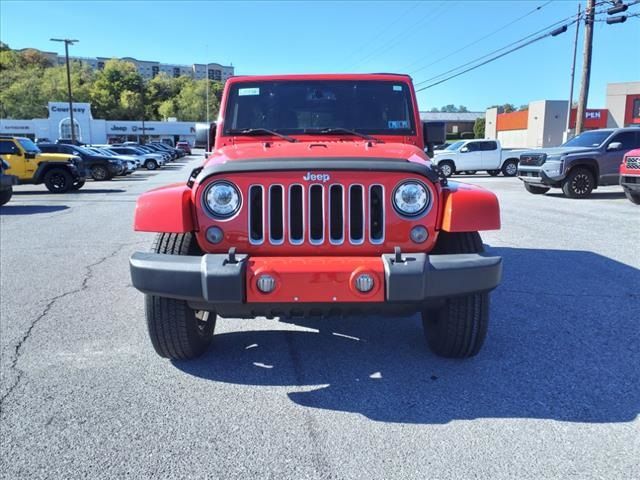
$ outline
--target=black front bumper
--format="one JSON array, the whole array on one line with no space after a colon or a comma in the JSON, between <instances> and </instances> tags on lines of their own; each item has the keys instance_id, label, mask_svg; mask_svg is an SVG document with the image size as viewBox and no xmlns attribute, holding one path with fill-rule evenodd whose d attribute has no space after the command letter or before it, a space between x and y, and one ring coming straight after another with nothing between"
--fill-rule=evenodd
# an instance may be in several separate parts
<instances>
[{"instance_id":1,"label":"black front bumper","mask_svg":"<svg viewBox=\"0 0 640 480\"><path fill-rule=\"evenodd\" d=\"M136 252L129 258L133 286L145 294L185 300L194 308L214 311L223 316L273 316L308 310L334 311L352 304L280 304L246 303L246 269L248 255L235 255L235 262L230 262L228 256L223 254L208 254L201 256L181 256L152 253ZM500 282L502 273L502 257L480 254L456 254L446 255L404 254L401 261L397 261L394 254L381 255L385 273L385 303L370 303L373 311L418 311L430 305L440 303L446 298L490 291L497 287Z\"/></svg>"},{"instance_id":2,"label":"black front bumper","mask_svg":"<svg viewBox=\"0 0 640 480\"><path fill-rule=\"evenodd\" d=\"M620 184L624 189L635 192L640 192L640 175L624 175L624 174L620 176Z\"/></svg>"}]
</instances>

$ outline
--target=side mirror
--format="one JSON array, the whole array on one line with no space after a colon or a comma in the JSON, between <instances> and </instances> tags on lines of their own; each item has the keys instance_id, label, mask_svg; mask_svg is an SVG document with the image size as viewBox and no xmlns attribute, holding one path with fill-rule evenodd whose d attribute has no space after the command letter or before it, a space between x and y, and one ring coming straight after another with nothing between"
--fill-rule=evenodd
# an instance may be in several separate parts
<instances>
[{"instance_id":1,"label":"side mirror","mask_svg":"<svg viewBox=\"0 0 640 480\"><path fill-rule=\"evenodd\" d=\"M24 155L26 159L34 159L36 158L36 154L28 152L24 152L26 153Z\"/></svg>"},{"instance_id":2,"label":"side mirror","mask_svg":"<svg viewBox=\"0 0 640 480\"><path fill-rule=\"evenodd\" d=\"M465 153L469 152L469 148L467 146L463 146L460 150L461 153Z\"/></svg>"},{"instance_id":3,"label":"side mirror","mask_svg":"<svg viewBox=\"0 0 640 480\"><path fill-rule=\"evenodd\" d=\"M614 151L621 150L622 148L622 143L620 142L611 142L607 147L607 151Z\"/></svg>"},{"instance_id":4,"label":"side mirror","mask_svg":"<svg viewBox=\"0 0 640 480\"><path fill-rule=\"evenodd\" d=\"M434 146L440 145L446 142L446 129L445 122L435 121L430 121L428 122L422 122L423 132L423 137L424 143L428 150L432 150Z\"/></svg>"}]
</instances>

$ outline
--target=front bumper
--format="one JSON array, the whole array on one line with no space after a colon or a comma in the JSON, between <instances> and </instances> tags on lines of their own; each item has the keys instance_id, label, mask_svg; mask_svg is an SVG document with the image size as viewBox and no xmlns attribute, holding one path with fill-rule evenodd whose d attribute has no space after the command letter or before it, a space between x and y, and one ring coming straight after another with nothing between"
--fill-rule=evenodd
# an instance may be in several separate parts
<instances>
[{"instance_id":1,"label":"front bumper","mask_svg":"<svg viewBox=\"0 0 640 480\"><path fill-rule=\"evenodd\" d=\"M373 305L376 311L401 310L414 312L439 303L446 298L490 291L498 286L502 272L502 258L485 254L453 254L447 255L403 254L399 260L394 254L385 254L379 257L251 257L239 254L232 260L225 254L206 254L202 256L181 256L152 253L136 252L129 258L133 286L145 294L187 300L193 308L215 311L222 316L286 315L292 312L311 310L330 312L345 306ZM363 271L372 275L378 287L363 295L355 289L354 278ZM266 272L276 278L277 288L270 294L260 293L255 286L257 277Z\"/></svg>"},{"instance_id":2,"label":"front bumper","mask_svg":"<svg viewBox=\"0 0 640 480\"><path fill-rule=\"evenodd\" d=\"M623 173L620 176L620 184L624 189L635 192L640 192L640 175L631 175Z\"/></svg>"},{"instance_id":3,"label":"front bumper","mask_svg":"<svg viewBox=\"0 0 640 480\"><path fill-rule=\"evenodd\" d=\"M521 181L535 185L554 186L560 185L565 176L562 170L562 167L552 170L547 170L543 167L537 166L518 166L518 177Z\"/></svg>"}]
</instances>

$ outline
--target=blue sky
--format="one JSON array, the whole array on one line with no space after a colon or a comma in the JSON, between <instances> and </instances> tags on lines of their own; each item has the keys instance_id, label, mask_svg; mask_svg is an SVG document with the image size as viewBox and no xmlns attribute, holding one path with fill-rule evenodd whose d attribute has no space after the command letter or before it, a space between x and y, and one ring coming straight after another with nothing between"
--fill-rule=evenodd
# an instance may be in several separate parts
<instances>
[{"instance_id":1,"label":"blue sky","mask_svg":"<svg viewBox=\"0 0 640 480\"><path fill-rule=\"evenodd\" d=\"M131 1L25 2L3 0L0 4L0 39L14 48L33 47L62 53L61 45L48 41L52 37L72 37L80 40L71 53L80 56L132 57L169 63L203 63L210 61L235 65L237 74L339 72L409 72L417 83L495 50L576 13L577 1L462 1L246 2ZM420 110L452 103L465 105L471 110L482 110L492 104L513 103L519 106L535 99L567 99L574 30L574 26L565 34L543 40L476 70L419 93ZM596 23L589 107L604 107L607 82L640 81L640 16L621 24ZM481 39L539 6L544 7L487 38ZM580 72L582 39L581 35L577 67ZM640 13L640 5L635 5L629 11Z\"/></svg>"}]
</instances>

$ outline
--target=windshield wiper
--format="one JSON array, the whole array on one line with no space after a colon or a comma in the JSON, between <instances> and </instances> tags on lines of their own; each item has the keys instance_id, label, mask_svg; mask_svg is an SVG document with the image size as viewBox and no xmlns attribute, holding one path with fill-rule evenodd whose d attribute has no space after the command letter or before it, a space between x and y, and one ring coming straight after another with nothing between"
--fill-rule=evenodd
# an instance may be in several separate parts
<instances>
[{"instance_id":1,"label":"windshield wiper","mask_svg":"<svg viewBox=\"0 0 640 480\"><path fill-rule=\"evenodd\" d=\"M344 133L360 137L370 141L374 141L378 143L385 143L379 139L366 134L349 129L340 127L331 127L333 128L317 129L305 129L304 133L321 134L329 134Z\"/></svg>"},{"instance_id":2,"label":"windshield wiper","mask_svg":"<svg viewBox=\"0 0 640 480\"><path fill-rule=\"evenodd\" d=\"M233 135L245 135L262 134L266 134L276 136L286 140L293 143L298 141L297 139L269 129L263 128L249 128L247 129L240 129L230 130L229 133Z\"/></svg>"}]
</instances>

